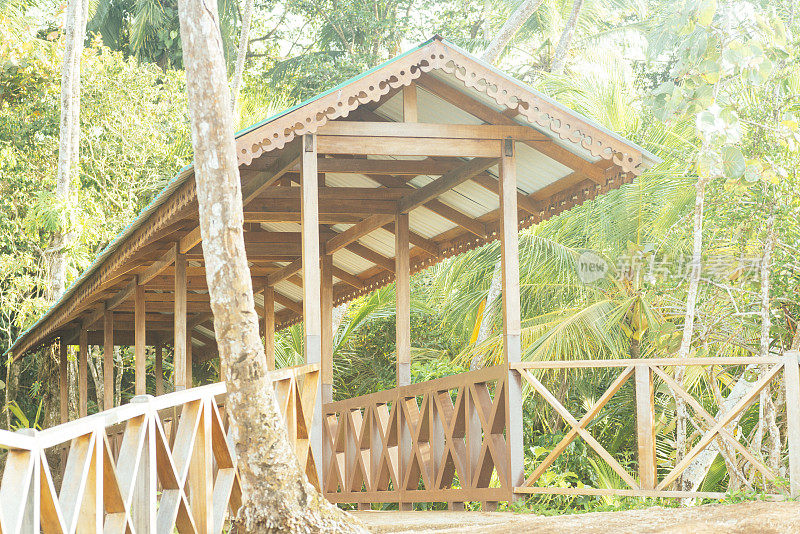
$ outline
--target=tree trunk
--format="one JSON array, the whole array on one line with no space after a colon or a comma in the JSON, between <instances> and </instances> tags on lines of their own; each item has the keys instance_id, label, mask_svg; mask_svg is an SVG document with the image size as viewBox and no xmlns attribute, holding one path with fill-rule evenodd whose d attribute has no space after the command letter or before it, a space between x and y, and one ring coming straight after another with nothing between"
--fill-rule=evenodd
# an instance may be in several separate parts
<instances>
[{"instance_id":1,"label":"tree trunk","mask_svg":"<svg viewBox=\"0 0 800 534\"><path fill-rule=\"evenodd\" d=\"M550 72L554 74L562 74L564 69L567 54L572 40L579 15L583 4L583 0L574 0L572 10L570 16L562 33L553 55Z\"/></svg>"},{"instance_id":2,"label":"tree trunk","mask_svg":"<svg viewBox=\"0 0 800 534\"><path fill-rule=\"evenodd\" d=\"M7 407L15 398L18 385L20 363L8 358L6 361L5 386L5 401L4 408L5 416L4 429L11 430L12 419L11 412Z\"/></svg>"},{"instance_id":3,"label":"tree trunk","mask_svg":"<svg viewBox=\"0 0 800 534\"><path fill-rule=\"evenodd\" d=\"M264 349L259 336L258 317L255 311L251 279L243 240L243 211L240 180L233 136L233 124L216 5L186 0L179 0L179 15L194 154L195 176L204 258L215 332L221 360L225 362L226 404L232 438L236 448L243 493L243 504L233 525L237 532L344 532L363 531L350 516L325 500L309 483L287 438L285 427L267 373Z\"/></svg>"},{"instance_id":4,"label":"tree trunk","mask_svg":"<svg viewBox=\"0 0 800 534\"><path fill-rule=\"evenodd\" d=\"M761 304L760 308L761 326L759 353L762 356L769 356L771 322L770 311L771 307L770 288L770 272L775 242L775 215L774 208L770 208L765 227L765 235L760 268L761 288ZM760 417L754 442L760 454L763 448L763 439L765 427L768 434L767 447L768 451L767 462L770 468L777 471L781 464L781 436L776 420L776 408L772 396L771 387L765 387L759 395L759 413ZM769 369L770 365L761 365L761 372L762 377Z\"/></svg>"},{"instance_id":5,"label":"tree trunk","mask_svg":"<svg viewBox=\"0 0 800 534\"><path fill-rule=\"evenodd\" d=\"M474 345L477 346L487 340L491 334L494 323L493 319L494 307L501 294L502 284L502 276L501 261L499 257L494 266L493 273L486 299L479 329ZM481 354L476 354L473 358L470 364L470 370L475 370L481 368L483 358Z\"/></svg>"},{"instance_id":6,"label":"tree trunk","mask_svg":"<svg viewBox=\"0 0 800 534\"><path fill-rule=\"evenodd\" d=\"M497 59L522 26L539 7L543 0L523 0L517 8L506 21L498 33L490 43L481 58L488 63L495 63Z\"/></svg>"},{"instance_id":7,"label":"tree trunk","mask_svg":"<svg viewBox=\"0 0 800 534\"><path fill-rule=\"evenodd\" d=\"M99 347L94 347L90 352L89 358L87 358L87 366L92 377L93 382L95 386L96 400L98 411L102 411L107 408L104 405L104 378L101 354Z\"/></svg>"},{"instance_id":8,"label":"tree trunk","mask_svg":"<svg viewBox=\"0 0 800 534\"><path fill-rule=\"evenodd\" d=\"M239 96L245 62L249 45L249 37L253 7L253 0L245 0L244 10L242 14L242 26L238 51L234 74L231 86L231 108L234 113L234 118L238 119L238 112Z\"/></svg>"},{"instance_id":9,"label":"tree trunk","mask_svg":"<svg viewBox=\"0 0 800 534\"><path fill-rule=\"evenodd\" d=\"M702 249L703 213L706 187L710 181L710 176L699 176L696 186L696 197L693 226L693 250L690 268L690 274L683 334L677 357L685 358L689 355L694 331L694 324L701 271ZM682 398L673 392L676 405L676 462L680 461L686 453L686 424L688 415L685 403ZM677 366L675 372L675 378L678 383L683 383L685 375L685 366ZM676 484L679 491L685 488L684 476L677 478Z\"/></svg>"},{"instance_id":10,"label":"tree trunk","mask_svg":"<svg viewBox=\"0 0 800 534\"><path fill-rule=\"evenodd\" d=\"M88 0L71 0L65 13L64 28L64 54L62 63L59 153L55 193L56 204L60 208L68 204L74 184L78 180L80 128L80 94L81 90L80 71L88 8ZM66 284L67 250L75 238L74 231L63 223L69 224L69 218L62 218L61 224L51 237L48 248L44 251L45 285L43 296L46 304L53 304L64 293ZM58 392L59 388L58 364L55 349L51 348L37 352L37 373L44 390L53 394L45 394L43 401L44 422L45 428L60 421L58 404L59 400Z\"/></svg>"}]
</instances>

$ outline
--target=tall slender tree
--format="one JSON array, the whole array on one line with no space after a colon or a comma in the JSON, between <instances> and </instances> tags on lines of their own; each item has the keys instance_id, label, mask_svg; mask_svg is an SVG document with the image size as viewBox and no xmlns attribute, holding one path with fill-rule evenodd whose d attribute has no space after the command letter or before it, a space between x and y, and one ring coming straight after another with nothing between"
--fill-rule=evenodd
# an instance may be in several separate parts
<instances>
[{"instance_id":1,"label":"tall slender tree","mask_svg":"<svg viewBox=\"0 0 800 534\"><path fill-rule=\"evenodd\" d=\"M235 523L237 532L355 532L363 530L351 517L328 502L307 480L288 441L280 413L267 374L265 354L261 342L243 236L243 211L240 180L235 149L230 101L217 11L200 2L179 0L179 14L195 162L195 173L201 233L214 326L221 359L226 370L227 406L232 433L239 459L239 468L244 494L244 503Z\"/></svg>"}]
</instances>

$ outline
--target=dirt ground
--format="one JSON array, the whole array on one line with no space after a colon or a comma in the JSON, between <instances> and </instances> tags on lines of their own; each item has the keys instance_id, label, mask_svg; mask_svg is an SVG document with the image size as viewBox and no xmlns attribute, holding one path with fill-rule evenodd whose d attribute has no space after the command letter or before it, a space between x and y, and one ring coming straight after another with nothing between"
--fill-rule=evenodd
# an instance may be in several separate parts
<instances>
[{"instance_id":1,"label":"dirt ground","mask_svg":"<svg viewBox=\"0 0 800 534\"><path fill-rule=\"evenodd\" d=\"M442 534L469 533L509 533L553 534L562 533L599 534L656 533L695 534L800 534L800 502L750 502L730 505L709 505L681 508L665 508L659 507L619 512L603 512L549 517L523 514L470 512L392 512L364 511L355 513L373 532L382 533L420 532Z\"/></svg>"}]
</instances>

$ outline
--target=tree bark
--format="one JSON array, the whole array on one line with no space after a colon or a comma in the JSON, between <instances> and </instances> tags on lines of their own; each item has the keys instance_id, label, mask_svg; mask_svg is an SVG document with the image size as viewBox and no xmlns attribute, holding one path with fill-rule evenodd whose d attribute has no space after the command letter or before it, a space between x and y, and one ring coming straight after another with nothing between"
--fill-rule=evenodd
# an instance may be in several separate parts
<instances>
[{"instance_id":1,"label":"tree bark","mask_svg":"<svg viewBox=\"0 0 800 534\"><path fill-rule=\"evenodd\" d=\"M710 177L701 175L698 179L696 186L696 197L693 226L693 250L690 268L689 286L687 293L687 300L682 340L677 354L677 358L685 358L689 355L694 331L694 324L701 271L702 250L703 216L706 187L710 181ZM686 423L688 415L685 403L681 397L673 393L676 404L676 462L680 461L686 453ZM677 366L675 372L675 378L678 383L683 383L685 375L685 366ZM678 489L682 490L685 486L685 477L681 476L676 482Z\"/></svg>"},{"instance_id":2,"label":"tree bark","mask_svg":"<svg viewBox=\"0 0 800 534\"><path fill-rule=\"evenodd\" d=\"M79 165L81 68L81 58L85 36L88 7L88 0L71 0L65 13L64 28L64 53L62 63L59 155L54 195L58 209L68 204L73 188L73 184L77 182ZM43 294L45 302L50 305L60 298L66 287L67 250L75 238L74 231L64 224L69 224L69 218L62 218L60 225L53 233L48 246L44 253L45 285ZM37 376L45 391L42 409L44 414L43 425L46 428L60 421L58 392L59 388L58 361L55 348L47 348L37 353Z\"/></svg>"},{"instance_id":3,"label":"tree bark","mask_svg":"<svg viewBox=\"0 0 800 534\"><path fill-rule=\"evenodd\" d=\"M226 404L232 437L236 448L243 492L243 505L236 517L234 527L237 532L343 532L364 531L351 517L326 501L309 483L299 464L288 439L267 373L264 349L260 341L257 315L255 311L251 279L244 246L242 195L233 134L233 125L216 4L187 0L179 0L179 15L195 163L195 176L206 273L215 330L221 361L225 362Z\"/></svg>"},{"instance_id":4,"label":"tree bark","mask_svg":"<svg viewBox=\"0 0 800 534\"><path fill-rule=\"evenodd\" d=\"M583 4L583 0L574 0L572 10L569 18L560 38L553 55L550 72L554 74L562 74L565 66L567 54L572 40L579 15Z\"/></svg>"},{"instance_id":5,"label":"tree bark","mask_svg":"<svg viewBox=\"0 0 800 534\"><path fill-rule=\"evenodd\" d=\"M242 26L238 51L234 74L231 86L231 108L234 113L234 117L238 119L238 112L239 96L245 62L249 45L249 37L253 7L253 0L245 0L245 6L242 15Z\"/></svg>"},{"instance_id":6,"label":"tree bark","mask_svg":"<svg viewBox=\"0 0 800 534\"><path fill-rule=\"evenodd\" d=\"M495 63L497 59L522 26L539 7L543 0L523 0L520 4L503 25L498 33L490 43L481 58L488 63Z\"/></svg>"}]
</instances>

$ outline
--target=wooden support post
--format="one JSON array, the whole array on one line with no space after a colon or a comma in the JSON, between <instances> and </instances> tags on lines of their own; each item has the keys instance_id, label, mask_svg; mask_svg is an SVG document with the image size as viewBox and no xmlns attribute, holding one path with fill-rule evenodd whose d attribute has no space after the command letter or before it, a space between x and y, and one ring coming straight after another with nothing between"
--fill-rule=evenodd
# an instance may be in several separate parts
<instances>
[{"instance_id":1,"label":"wooden support post","mask_svg":"<svg viewBox=\"0 0 800 534\"><path fill-rule=\"evenodd\" d=\"M81 327L79 338L78 373L78 405L79 417L85 417L88 413L88 332L85 328Z\"/></svg>"},{"instance_id":2,"label":"wooden support post","mask_svg":"<svg viewBox=\"0 0 800 534\"><path fill-rule=\"evenodd\" d=\"M417 90L416 85L412 84L411 85L403 87L402 93L403 101L403 118L404 122L418 122Z\"/></svg>"},{"instance_id":3,"label":"wooden support post","mask_svg":"<svg viewBox=\"0 0 800 534\"><path fill-rule=\"evenodd\" d=\"M789 462L790 495L795 498L800 496L800 352L790 351L786 353L784 368L784 376L786 392L787 426L787 439Z\"/></svg>"},{"instance_id":4,"label":"wooden support post","mask_svg":"<svg viewBox=\"0 0 800 534\"><path fill-rule=\"evenodd\" d=\"M301 206L302 262L303 284L303 314L305 353L306 363L321 363L321 314L320 310L321 294L320 249L319 237L318 188L317 157L316 136L312 134L305 134L302 139L301 170ZM315 400L314 421L309 433L310 442L316 465L317 473L323 473L322 464L322 388L318 386ZM324 482L320 476L320 485L324 488Z\"/></svg>"},{"instance_id":5,"label":"wooden support post","mask_svg":"<svg viewBox=\"0 0 800 534\"><path fill-rule=\"evenodd\" d=\"M163 344L157 343L155 350L155 362L154 366L155 380L155 390L156 396L162 395L164 394L163 357Z\"/></svg>"},{"instance_id":6,"label":"wooden support post","mask_svg":"<svg viewBox=\"0 0 800 534\"><path fill-rule=\"evenodd\" d=\"M186 279L186 255L178 253L175 259L174 298L174 343L173 358L175 391L183 390L191 386L191 382L187 379L189 371L188 354L187 328Z\"/></svg>"},{"instance_id":7,"label":"wooden support post","mask_svg":"<svg viewBox=\"0 0 800 534\"><path fill-rule=\"evenodd\" d=\"M145 287L137 282L134 293L134 332L135 380L135 395L146 395L146 355L145 351L146 341L145 330L146 326L145 319Z\"/></svg>"},{"instance_id":8,"label":"wooden support post","mask_svg":"<svg viewBox=\"0 0 800 534\"><path fill-rule=\"evenodd\" d=\"M68 368L68 346L63 336L60 338L59 371L59 390L60 412L60 423L66 423L69 419L69 391Z\"/></svg>"},{"instance_id":9,"label":"wooden support post","mask_svg":"<svg viewBox=\"0 0 800 534\"><path fill-rule=\"evenodd\" d=\"M641 489L650 490L655 489L657 482L655 436L654 393L653 378L653 370L647 365L635 365L635 387L638 455L640 482Z\"/></svg>"},{"instance_id":10,"label":"wooden support post","mask_svg":"<svg viewBox=\"0 0 800 534\"><path fill-rule=\"evenodd\" d=\"M212 417L211 399L205 399L201 401L203 406L200 421L195 440L194 448L189 467L189 478L192 514L194 516L198 533L209 534L213 532L214 518L212 496L214 487L211 415Z\"/></svg>"},{"instance_id":11,"label":"wooden support post","mask_svg":"<svg viewBox=\"0 0 800 534\"><path fill-rule=\"evenodd\" d=\"M193 349L192 344L191 331L188 331L185 339L186 349L186 362L185 377L186 383L185 387L189 389L193 387Z\"/></svg>"},{"instance_id":12,"label":"wooden support post","mask_svg":"<svg viewBox=\"0 0 800 534\"><path fill-rule=\"evenodd\" d=\"M268 284L264 289L264 324L265 352L267 367L269 371L275 370L275 299L274 288Z\"/></svg>"},{"instance_id":13,"label":"wooden support post","mask_svg":"<svg viewBox=\"0 0 800 534\"><path fill-rule=\"evenodd\" d=\"M332 328L333 302L333 260L332 255L323 255L321 269L321 369L322 399L323 403L332 402L333 382L333 332Z\"/></svg>"},{"instance_id":14,"label":"wooden support post","mask_svg":"<svg viewBox=\"0 0 800 534\"><path fill-rule=\"evenodd\" d=\"M395 257L396 289L396 377L398 386L408 385L411 381L410 371L411 357L410 312L410 262L409 239L409 217L407 213L400 213L396 215L395 230Z\"/></svg>"},{"instance_id":15,"label":"wooden support post","mask_svg":"<svg viewBox=\"0 0 800 534\"><path fill-rule=\"evenodd\" d=\"M113 322L114 316L114 312L110 310L105 310L103 317L104 338L103 353L104 394L104 402L103 409L107 410L114 407L114 327Z\"/></svg>"},{"instance_id":16,"label":"wooden support post","mask_svg":"<svg viewBox=\"0 0 800 534\"><path fill-rule=\"evenodd\" d=\"M520 304L517 187L514 142L511 138L502 141L499 179L501 256L504 353L506 364L521 362L521 313ZM507 444L509 459L509 480L507 480L510 501L514 499L513 489L522 485L524 481L524 458L522 408L523 403L521 377L518 371L509 369L507 383L506 413L507 423Z\"/></svg>"}]
</instances>

